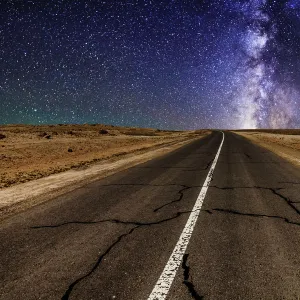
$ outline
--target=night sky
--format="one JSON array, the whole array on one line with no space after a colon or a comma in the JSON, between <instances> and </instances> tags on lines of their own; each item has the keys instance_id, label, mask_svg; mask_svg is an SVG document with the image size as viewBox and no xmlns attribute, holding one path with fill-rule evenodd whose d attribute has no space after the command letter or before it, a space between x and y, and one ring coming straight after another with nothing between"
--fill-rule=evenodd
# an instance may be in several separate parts
<instances>
[{"instance_id":1,"label":"night sky","mask_svg":"<svg viewBox=\"0 0 300 300\"><path fill-rule=\"evenodd\" d=\"M37 124L76 123L96 123L169 129L222 128L300 128L300 0L281 1L255 0L251 1L207 0L176 0L156 1L152 0L104 1L60 1L56 0L46 1L7 0L0 2L0 124L22 123Z\"/></svg>"}]
</instances>

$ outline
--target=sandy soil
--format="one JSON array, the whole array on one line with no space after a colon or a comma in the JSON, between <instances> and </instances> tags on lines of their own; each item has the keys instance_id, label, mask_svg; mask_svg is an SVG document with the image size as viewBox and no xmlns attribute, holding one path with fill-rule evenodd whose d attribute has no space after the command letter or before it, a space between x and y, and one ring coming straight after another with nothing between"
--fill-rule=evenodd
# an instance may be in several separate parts
<instances>
[{"instance_id":1,"label":"sandy soil","mask_svg":"<svg viewBox=\"0 0 300 300\"><path fill-rule=\"evenodd\" d=\"M288 160L296 165L300 166L300 130L250 130L246 131L235 131L235 133L239 134L247 138L265 148Z\"/></svg>"},{"instance_id":2,"label":"sandy soil","mask_svg":"<svg viewBox=\"0 0 300 300\"><path fill-rule=\"evenodd\" d=\"M162 155L210 133L206 130L182 132L159 131L151 129L120 128L108 126L94 125L65 125L61 126L1 126L0 136L5 135L0 141L0 173L1 179L0 200L0 221L13 214L60 195L93 181ZM100 130L107 130L109 133L99 133ZM73 152L67 152L70 147ZM48 134L52 138L47 138Z\"/></svg>"},{"instance_id":3,"label":"sandy soil","mask_svg":"<svg viewBox=\"0 0 300 300\"><path fill-rule=\"evenodd\" d=\"M194 138L205 132L203 131L177 132L163 131L152 129L128 128L103 125L60 125L38 126L12 125L0 126L0 189L6 187L71 169L72 168L81 168L102 160L114 157L121 157L125 154L139 152L143 150L149 150L155 147Z\"/></svg>"}]
</instances>

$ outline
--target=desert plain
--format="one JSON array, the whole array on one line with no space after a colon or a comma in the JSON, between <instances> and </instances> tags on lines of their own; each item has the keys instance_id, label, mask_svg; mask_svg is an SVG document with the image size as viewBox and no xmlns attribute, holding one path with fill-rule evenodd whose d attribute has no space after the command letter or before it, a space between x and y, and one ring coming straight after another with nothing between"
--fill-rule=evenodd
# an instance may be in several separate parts
<instances>
[{"instance_id":1,"label":"desert plain","mask_svg":"<svg viewBox=\"0 0 300 300\"><path fill-rule=\"evenodd\" d=\"M177 131L173 131L145 128L123 127L99 124L85 124L81 125L71 124L59 124L55 125L0 125L0 189L72 169L82 169L94 164L108 160L113 161L124 159L125 157L147 152L151 153L155 149L165 146L169 146L168 151L173 149L177 145L181 145L195 139L209 134L210 130ZM262 130L237 130L236 133L298 165L300 165L300 129L278 129L274 130L266 129Z\"/></svg>"},{"instance_id":2,"label":"desert plain","mask_svg":"<svg viewBox=\"0 0 300 300\"><path fill-rule=\"evenodd\" d=\"M209 130L187 131L169 131L156 129L125 127L119 127L110 125L94 124L75 125L65 124L57 125L10 125L0 126L0 189L71 169L78 169L87 168L89 165L101 162L108 159L113 160L118 160L123 158L127 155L134 155L147 152L168 145L170 149L180 143L184 143L208 134Z\"/></svg>"}]
</instances>

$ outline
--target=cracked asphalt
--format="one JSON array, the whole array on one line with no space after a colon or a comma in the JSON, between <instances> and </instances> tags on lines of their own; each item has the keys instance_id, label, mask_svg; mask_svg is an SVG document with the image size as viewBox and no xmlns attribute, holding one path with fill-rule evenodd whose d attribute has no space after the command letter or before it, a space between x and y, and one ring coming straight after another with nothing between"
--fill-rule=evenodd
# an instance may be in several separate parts
<instances>
[{"instance_id":1,"label":"cracked asphalt","mask_svg":"<svg viewBox=\"0 0 300 300\"><path fill-rule=\"evenodd\" d=\"M1 223L0 236L0 299L147 299L170 256L192 209L220 144L222 135L219 131L161 157L90 184L11 217ZM223 146L195 228L182 262L166 299L300 299L300 170L277 156L237 135L226 132Z\"/></svg>"}]
</instances>

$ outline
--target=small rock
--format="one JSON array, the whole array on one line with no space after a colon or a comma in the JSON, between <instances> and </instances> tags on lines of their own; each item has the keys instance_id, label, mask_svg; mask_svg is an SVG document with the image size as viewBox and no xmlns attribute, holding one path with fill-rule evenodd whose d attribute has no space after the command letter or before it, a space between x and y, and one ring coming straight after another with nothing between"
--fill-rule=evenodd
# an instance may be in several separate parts
<instances>
[{"instance_id":1,"label":"small rock","mask_svg":"<svg viewBox=\"0 0 300 300\"><path fill-rule=\"evenodd\" d=\"M72 148L68 148L68 152L73 152Z\"/></svg>"},{"instance_id":2,"label":"small rock","mask_svg":"<svg viewBox=\"0 0 300 300\"><path fill-rule=\"evenodd\" d=\"M42 132L38 134L39 137L43 137L47 136L47 133L46 132Z\"/></svg>"},{"instance_id":3,"label":"small rock","mask_svg":"<svg viewBox=\"0 0 300 300\"><path fill-rule=\"evenodd\" d=\"M7 137L3 134L0 134L0 139L3 139Z\"/></svg>"},{"instance_id":4,"label":"small rock","mask_svg":"<svg viewBox=\"0 0 300 300\"><path fill-rule=\"evenodd\" d=\"M51 139L52 138L51 135L46 135L45 138L47 139Z\"/></svg>"},{"instance_id":5,"label":"small rock","mask_svg":"<svg viewBox=\"0 0 300 300\"><path fill-rule=\"evenodd\" d=\"M99 132L99 134L108 134L109 132L107 130L103 129L102 128Z\"/></svg>"}]
</instances>

